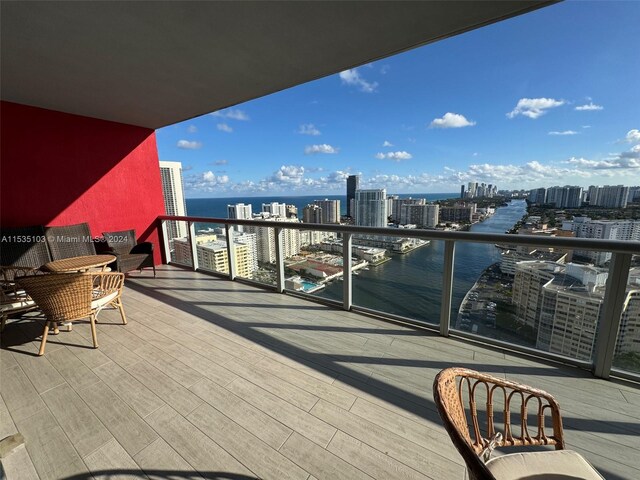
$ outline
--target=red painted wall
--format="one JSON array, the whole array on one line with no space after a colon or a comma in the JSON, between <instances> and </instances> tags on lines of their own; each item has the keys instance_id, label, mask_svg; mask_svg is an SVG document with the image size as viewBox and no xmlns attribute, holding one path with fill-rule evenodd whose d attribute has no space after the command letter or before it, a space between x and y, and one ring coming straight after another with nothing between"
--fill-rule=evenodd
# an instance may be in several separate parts
<instances>
[{"instance_id":1,"label":"red painted wall","mask_svg":"<svg viewBox=\"0 0 640 480\"><path fill-rule=\"evenodd\" d=\"M0 102L0 226L63 225L85 222L89 223L92 235L99 236L105 231L116 231L134 228L139 239L155 243L156 263L160 263L159 235L156 226L156 217L165 213L161 183L155 132L150 129L74 115L7 102Z\"/></svg>"}]
</instances>

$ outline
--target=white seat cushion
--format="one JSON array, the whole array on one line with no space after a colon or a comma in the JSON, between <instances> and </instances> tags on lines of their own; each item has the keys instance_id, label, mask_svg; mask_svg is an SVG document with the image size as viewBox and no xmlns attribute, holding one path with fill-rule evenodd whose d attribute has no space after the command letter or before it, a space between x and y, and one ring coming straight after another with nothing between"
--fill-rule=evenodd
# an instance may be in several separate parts
<instances>
[{"instance_id":1,"label":"white seat cushion","mask_svg":"<svg viewBox=\"0 0 640 480\"><path fill-rule=\"evenodd\" d=\"M92 309L102 308L107 305L115 299L118 293L117 291L105 296L92 301L91 306Z\"/></svg>"},{"instance_id":2,"label":"white seat cushion","mask_svg":"<svg viewBox=\"0 0 640 480\"><path fill-rule=\"evenodd\" d=\"M570 450L556 450L552 451L507 454L492 459L485 465L498 480L525 480L529 479L542 480L565 480L569 479L596 480L604 480L602 476L578 453Z\"/></svg>"},{"instance_id":3,"label":"white seat cushion","mask_svg":"<svg viewBox=\"0 0 640 480\"><path fill-rule=\"evenodd\" d=\"M5 312L27 308L35 305L33 301L21 295L8 294L6 295L7 303L0 303L0 311Z\"/></svg>"}]
</instances>

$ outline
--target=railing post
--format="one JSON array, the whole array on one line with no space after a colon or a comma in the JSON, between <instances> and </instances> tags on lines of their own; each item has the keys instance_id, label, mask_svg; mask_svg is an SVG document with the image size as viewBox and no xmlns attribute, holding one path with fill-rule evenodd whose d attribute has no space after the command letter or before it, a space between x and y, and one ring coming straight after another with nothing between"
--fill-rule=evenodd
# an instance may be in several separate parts
<instances>
[{"instance_id":1,"label":"railing post","mask_svg":"<svg viewBox=\"0 0 640 480\"><path fill-rule=\"evenodd\" d=\"M168 228L167 221L162 219L161 223L162 237L162 245L164 257L166 264L171 263L171 257L170 244Z\"/></svg>"},{"instance_id":2,"label":"railing post","mask_svg":"<svg viewBox=\"0 0 640 480\"><path fill-rule=\"evenodd\" d=\"M349 311L352 306L352 263L351 259L352 253L352 233L345 233L342 240L343 244L343 310Z\"/></svg>"},{"instance_id":3,"label":"railing post","mask_svg":"<svg viewBox=\"0 0 640 480\"><path fill-rule=\"evenodd\" d=\"M233 226L225 223L225 229L227 241L227 250L229 269L229 279L234 280L237 274L237 270L235 252L234 242L233 238L234 230Z\"/></svg>"},{"instance_id":4,"label":"railing post","mask_svg":"<svg viewBox=\"0 0 640 480\"><path fill-rule=\"evenodd\" d=\"M448 338L451 313L453 282L454 258L455 252L455 241L446 239L445 244L443 270L443 277L442 294L440 314L440 334Z\"/></svg>"},{"instance_id":5,"label":"railing post","mask_svg":"<svg viewBox=\"0 0 640 480\"><path fill-rule=\"evenodd\" d=\"M194 222L188 222L189 237L190 251L192 263L192 268L195 272L198 268L197 248L196 237L195 226Z\"/></svg>"},{"instance_id":6,"label":"railing post","mask_svg":"<svg viewBox=\"0 0 640 480\"><path fill-rule=\"evenodd\" d=\"M597 332L595 351L594 375L601 378L608 379L610 375L623 307L623 303L625 299L632 254L613 253L611 259L600 321Z\"/></svg>"},{"instance_id":7,"label":"railing post","mask_svg":"<svg viewBox=\"0 0 640 480\"><path fill-rule=\"evenodd\" d=\"M285 288L284 267L284 235L282 227L275 227L275 239L276 261L276 286L278 293L283 293Z\"/></svg>"}]
</instances>

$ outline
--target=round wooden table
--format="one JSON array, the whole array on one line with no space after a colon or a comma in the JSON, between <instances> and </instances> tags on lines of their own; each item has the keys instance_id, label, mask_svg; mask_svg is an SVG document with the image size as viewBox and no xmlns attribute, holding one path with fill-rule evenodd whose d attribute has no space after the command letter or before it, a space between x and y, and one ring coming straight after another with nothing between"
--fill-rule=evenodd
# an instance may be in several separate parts
<instances>
[{"instance_id":1,"label":"round wooden table","mask_svg":"<svg viewBox=\"0 0 640 480\"><path fill-rule=\"evenodd\" d=\"M58 273L67 272L84 272L93 268L105 267L116 260L116 257L112 255L89 255L85 256L74 257L48 262L40 268L44 271Z\"/></svg>"}]
</instances>

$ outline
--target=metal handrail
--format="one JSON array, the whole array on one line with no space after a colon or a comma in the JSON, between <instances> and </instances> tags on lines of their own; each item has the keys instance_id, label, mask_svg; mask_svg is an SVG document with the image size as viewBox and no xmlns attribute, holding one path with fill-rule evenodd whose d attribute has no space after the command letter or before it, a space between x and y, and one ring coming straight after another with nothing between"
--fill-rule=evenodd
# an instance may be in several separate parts
<instances>
[{"instance_id":1,"label":"metal handrail","mask_svg":"<svg viewBox=\"0 0 640 480\"><path fill-rule=\"evenodd\" d=\"M457 337L478 341L498 347L518 351L556 361L560 358L564 362L582 367L589 364L595 376L608 379L611 371L627 279L633 255L640 255L640 242L581 238L485 233L462 231L444 231L366 227L361 226L232 219L209 217L175 216L162 215L157 218L162 234L165 258L170 259L166 221L183 221L188 224L190 251L193 270L198 270L195 244L192 240L195 235L195 223L211 223L225 225L225 232L229 235L230 226L238 225L274 228L276 233L276 267L277 279L275 292L284 293L284 247L282 231L286 229L334 232L343 234L343 258L351 258L352 242L355 235L379 235L391 237L444 241L445 249L443 272L443 283L439 324L430 326L411 319L400 318L401 323L407 323L419 328L437 328L441 336L450 335L450 326L455 247L456 242L471 242L501 244L507 246L524 245L538 247L552 247L567 250L590 250L612 252L600 326L596 336L595 357L591 363L527 347L521 347L504 342L458 331L454 332ZM398 321L398 316L352 305L351 265L347 262L344 269L343 296L342 308L346 310L357 310L376 314L391 321ZM226 242L230 265L229 279L234 281L236 276L231 242ZM640 381L640 376L630 372L624 372L625 377ZM309 294L303 296L313 299Z\"/></svg>"},{"instance_id":2,"label":"metal handrail","mask_svg":"<svg viewBox=\"0 0 640 480\"><path fill-rule=\"evenodd\" d=\"M158 220L181 221L196 223L212 223L230 225L273 227L289 229L323 231L353 234L395 236L405 238L416 238L428 240L447 240L471 242L550 247L565 249L592 250L617 253L640 254L640 242L568 237L550 237L544 236L484 233L479 233L464 231L441 231L418 229L401 229L328 224L299 223L291 222L231 219L208 217L176 216L166 216L158 216Z\"/></svg>"}]
</instances>

